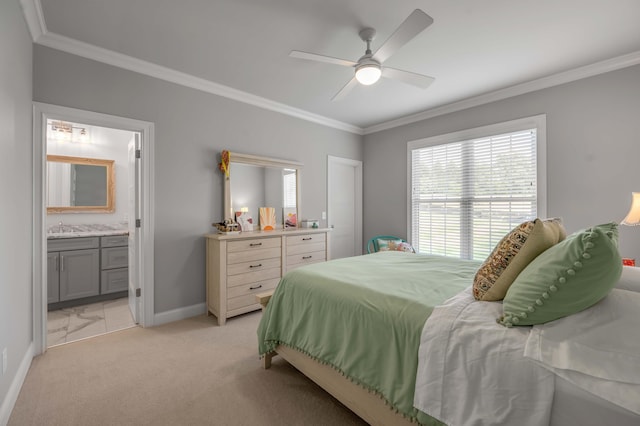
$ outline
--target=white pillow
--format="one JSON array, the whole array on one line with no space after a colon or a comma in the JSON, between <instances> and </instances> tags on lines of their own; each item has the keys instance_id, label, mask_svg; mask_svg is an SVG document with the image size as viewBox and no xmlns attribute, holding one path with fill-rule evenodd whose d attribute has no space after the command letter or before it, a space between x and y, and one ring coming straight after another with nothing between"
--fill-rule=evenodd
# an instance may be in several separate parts
<instances>
[{"instance_id":1,"label":"white pillow","mask_svg":"<svg viewBox=\"0 0 640 426\"><path fill-rule=\"evenodd\" d=\"M628 266L623 266L622 274L618 282L615 286L615 288L629 290L629 291L640 292L640 268Z\"/></svg>"},{"instance_id":2,"label":"white pillow","mask_svg":"<svg viewBox=\"0 0 640 426\"><path fill-rule=\"evenodd\" d=\"M614 288L609 295L593 306L575 314L540 325L533 326L526 344L524 355L578 387L635 413L640 415L640 324L640 293Z\"/></svg>"}]
</instances>

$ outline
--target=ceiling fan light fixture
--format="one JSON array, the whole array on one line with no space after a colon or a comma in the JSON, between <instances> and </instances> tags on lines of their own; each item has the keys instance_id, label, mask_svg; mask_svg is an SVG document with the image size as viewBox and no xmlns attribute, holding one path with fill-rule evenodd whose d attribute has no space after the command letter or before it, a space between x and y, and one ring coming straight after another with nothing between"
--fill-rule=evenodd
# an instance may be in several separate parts
<instances>
[{"instance_id":1,"label":"ceiling fan light fixture","mask_svg":"<svg viewBox=\"0 0 640 426\"><path fill-rule=\"evenodd\" d=\"M361 65L356 68L355 76L359 83L363 85L371 85L377 82L380 78L382 73L381 66L376 63L366 63Z\"/></svg>"}]
</instances>

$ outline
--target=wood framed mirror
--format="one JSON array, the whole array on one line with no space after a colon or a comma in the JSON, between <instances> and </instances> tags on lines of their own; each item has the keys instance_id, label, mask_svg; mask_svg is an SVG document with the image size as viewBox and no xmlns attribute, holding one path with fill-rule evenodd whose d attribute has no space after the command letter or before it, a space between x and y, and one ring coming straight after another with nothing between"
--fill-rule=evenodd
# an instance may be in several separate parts
<instances>
[{"instance_id":1,"label":"wood framed mirror","mask_svg":"<svg viewBox=\"0 0 640 426\"><path fill-rule=\"evenodd\" d=\"M115 209L115 181L114 160L109 160L90 158L53 155L47 155L47 188L46 197L47 213L113 213Z\"/></svg>"},{"instance_id":2,"label":"wood framed mirror","mask_svg":"<svg viewBox=\"0 0 640 426\"><path fill-rule=\"evenodd\" d=\"M229 152L228 175L225 174L224 187L224 210L225 220L231 219L235 220L236 212L245 211L253 218L256 230L258 229L259 207L274 207L276 211L276 223L282 228L288 215L295 214L296 227L299 226L299 220L301 212L300 196L301 192L300 188L302 163L293 161L238 153Z\"/></svg>"}]
</instances>

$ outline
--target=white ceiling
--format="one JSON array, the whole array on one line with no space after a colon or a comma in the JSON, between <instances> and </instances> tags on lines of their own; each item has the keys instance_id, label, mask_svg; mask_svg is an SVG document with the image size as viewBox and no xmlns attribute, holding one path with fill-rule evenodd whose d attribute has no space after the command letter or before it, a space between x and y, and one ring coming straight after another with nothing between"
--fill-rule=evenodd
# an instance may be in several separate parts
<instances>
[{"instance_id":1,"label":"white ceiling","mask_svg":"<svg viewBox=\"0 0 640 426\"><path fill-rule=\"evenodd\" d=\"M129 68L154 75L158 76L185 81L188 85L285 112L352 131L366 133L412 120L423 116L452 110L452 104L462 107L568 81L640 62L640 0L482 0L395 0L41 0L21 0L36 42L119 65L127 62ZM434 23L390 58L385 65L435 77L435 82L425 91L397 81L382 79L374 86L358 86L342 101L332 103L331 98L354 75L350 68L290 58L290 50L299 50L357 61L366 47L357 34L365 26L378 30L372 48L374 52L415 8L420 8L434 19ZM40 20L39 35L33 28L34 16Z\"/></svg>"}]
</instances>

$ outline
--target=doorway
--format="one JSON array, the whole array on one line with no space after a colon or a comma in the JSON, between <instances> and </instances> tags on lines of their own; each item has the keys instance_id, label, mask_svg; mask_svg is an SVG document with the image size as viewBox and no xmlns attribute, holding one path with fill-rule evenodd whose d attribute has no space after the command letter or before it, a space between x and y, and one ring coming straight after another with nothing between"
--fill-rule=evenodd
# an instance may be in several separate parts
<instances>
[{"instance_id":1,"label":"doorway","mask_svg":"<svg viewBox=\"0 0 640 426\"><path fill-rule=\"evenodd\" d=\"M332 230L330 240L330 251L332 259L362 255L362 162L328 155L328 167L327 171L328 221L329 226Z\"/></svg>"},{"instance_id":2,"label":"doorway","mask_svg":"<svg viewBox=\"0 0 640 426\"><path fill-rule=\"evenodd\" d=\"M153 326L153 225L149 207L153 205L152 181L153 175L153 123L34 102L34 179L34 266L34 344L36 354L44 353L48 345L48 309L86 301L88 305L78 305L75 310L84 312L86 323L98 328L100 310L106 317L106 311L123 313L131 310L131 320L143 326ZM129 140L122 143L120 154L104 153L96 142L83 145L63 144L55 149L71 150L85 155L70 155L69 151L62 153L69 157L97 157L101 151L103 157L119 156L120 182L114 181L115 206L124 206L111 217L109 226L101 225L101 236L94 238L88 224L83 242L92 246L83 255L94 258L91 278L87 280L82 269L87 264L83 262L76 272L84 278L78 280L62 274L71 274L71 268L64 269L64 254L81 254L80 250L66 250L63 242L54 267L50 265L54 253L47 251L48 242L47 237L55 234L63 241L65 231L74 230L68 216L58 216L60 220L53 223L47 213L47 172L48 136L53 136L51 123L65 123L71 131L66 137L72 138L73 127L80 129L85 139L91 139L91 131L117 134ZM58 265L64 284L58 289L66 295L52 305L48 299L50 283L59 277L55 275ZM81 293L89 280L97 291ZM116 227L114 235L104 235L105 228ZM115 296L123 296L119 302L111 302ZM118 282L116 287L108 288ZM117 264L124 259L124 264Z\"/></svg>"}]
</instances>

